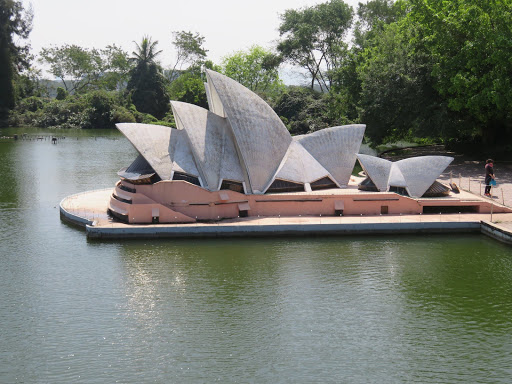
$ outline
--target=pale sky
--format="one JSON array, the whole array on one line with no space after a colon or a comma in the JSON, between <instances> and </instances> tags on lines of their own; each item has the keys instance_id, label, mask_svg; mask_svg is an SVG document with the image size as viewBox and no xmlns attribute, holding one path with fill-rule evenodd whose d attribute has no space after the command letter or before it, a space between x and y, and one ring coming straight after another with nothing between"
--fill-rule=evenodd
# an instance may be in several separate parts
<instances>
[{"instance_id":1,"label":"pale sky","mask_svg":"<svg viewBox=\"0 0 512 384\"><path fill-rule=\"evenodd\" d=\"M176 1L154 0L23 0L25 7L32 3L35 16L30 41L35 54L43 47L58 46L65 44L75 44L89 48L102 48L111 44L116 44L130 53L134 50L134 40L139 42L145 34L160 42L158 46L163 51L160 57L161 64L166 68L174 64L175 57L172 43L172 31L188 31L197 32L205 37L205 47L208 51L208 58L219 64L222 58L238 50L247 49L255 43L269 49L278 38L279 15L287 9L296 9L327 1L325 0L182 0ZM345 0L355 11L359 0Z\"/></svg>"}]
</instances>

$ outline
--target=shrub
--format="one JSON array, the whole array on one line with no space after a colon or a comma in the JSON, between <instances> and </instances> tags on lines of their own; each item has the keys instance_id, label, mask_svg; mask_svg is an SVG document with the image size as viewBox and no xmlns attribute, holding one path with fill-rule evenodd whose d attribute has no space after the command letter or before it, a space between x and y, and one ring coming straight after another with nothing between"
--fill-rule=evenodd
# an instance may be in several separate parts
<instances>
[{"instance_id":1,"label":"shrub","mask_svg":"<svg viewBox=\"0 0 512 384\"><path fill-rule=\"evenodd\" d=\"M56 99L59 100L63 100L67 98L68 94L68 93L64 88L60 87L57 88L57 92Z\"/></svg>"},{"instance_id":2,"label":"shrub","mask_svg":"<svg viewBox=\"0 0 512 384\"><path fill-rule=\"evenodd\" d=\"M135 117L132 112L125 108L121 106L117 106L113 111L112 120L114 124L117 123L135 123L136 121Z\"/></svg>"}]
</instances>

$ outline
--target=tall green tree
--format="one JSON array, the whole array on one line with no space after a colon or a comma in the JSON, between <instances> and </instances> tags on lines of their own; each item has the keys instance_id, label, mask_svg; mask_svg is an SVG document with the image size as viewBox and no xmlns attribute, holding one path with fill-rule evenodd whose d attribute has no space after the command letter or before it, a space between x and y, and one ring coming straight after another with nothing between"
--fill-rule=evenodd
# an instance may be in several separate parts
<instances>
[{"instance_id":1,"label":"tall green tree","mask_svg":"<svg viewBox=\"0 0 512 384\"><path fill-rule=\"evenodd\" d=\"M129 58L128 53L114 44L108 46L100 51L102 60L102 74L99 80L99 87L111 91L124 89L128 80L128 75L133 66L132 62Z\"/></svg>"},{"instance_id":2,"label":"tall green tree","mask_svg":"<svg viewBox=\"0 0 512 384\"><path fill-rule=\"evenodd\" d=\"M278 92L284 86L282 80L280 79L278 70L281 62L281 58L270 51L258 45L254 45L247 51L238 51L230 55L223 58L221 66L223 73L251 90L261 94Z\"/></svg>"},{"instance_id":3,"label":"tall green tree","mask_svg":"<svg viewBox=\"0 0 512 384\"><path fill-rule=\"evenodd\" d=\"M394 23L384 27L380 34L374 36L372 44L363 51L361 60L357 68L357 75L361 83L359 106L360 120L367 124L366 135L375 144L403 139L410 139L415 137L446 138L457 134L456 130L460 128L460 120L449 110L448 105L435 89L435 79L431 76L432 64L430 55L415 45L414 40L418 32L416 25Z\"/></svg>"},{"instance_id":4,"label":"tall green tree","mask_svg":"<svg viewBox=\"0 0 512 384\"><path fill-rule=\"evenodd\" d=\"M331 0L327 2L297 10L293 9L286 10L281 16L281 23L279 29L281 39L277 47L278 51L286 61L304 68L309 74L311 78L311 89L316 82L322 90L329 90L331 86L331 72L340 66L343 60L347 45L343 40L352 24L353 14L353 9L342 0Z\"/></svg>"},{"instance_id":5,"label":"tall green tree","mask_svg":"<svg viewBox=\"0 0 512 384\"><path fill-rule=\"evenodd\" d=\"M508 0L473 0L442 2L434 0L411 0L411 11L408 15L409 22L418 25L420 29L418 40L432 57L433 67L432 74L435 79L435 87L448 102L450 108L472 118L485 143L491 144L512 138L512 2Z\"/></svg>"},{"instance_id":6,"label":"tall green tree","mask_svg":"<svg viewBox=\"0 0 512 384\"><path fill-rule=\"evenodd\" d=\"M162 73L162 69L156 61L157 56L162 52L157 50L158 41L153 41L149 36L144 36L140 44L136 44L136 49L132 54L132 60L135 64L134 68L130 71L130 77L127 85L127 89L131 96L131 100L139 112L148 113L160 119L164 117L169 108L169 98L166 88L166 81Z\"/></svg>"},{"instance_id":7,"label":"tall green tree","mask_svg":"<svg viewBox=\"0 0 512 384\"><path fill-rule=\"evenodd\" d=\"M110 45L103 49L89 49L74 45L65 44L65 45L58 47L43 48L40 53L40 61L49 65L49 72L54 76L60 79L64 86L65 92L71 93L84 92L93 89L98 89L115 90L123 86L127 79L128 72L131 67L127 52L114 45Z\"/></svg>"},{"instance_id":8,"label":"tall green tree","mask_svg":"<svg viewBox=\"0 0 512 384\"><path fill-rule=\"evenodd\" d=\"M84 91L93 84L97 82L102 72L102 66L100 52L96 49L89 49L74 45L65 44L65 45L58 47L43 48L40 53L40 61L49 65L49 72L54 76L60 79L66 91L71 93Z\"/></svg>"},{"instance_id":9,"label":"tall green tree","mask_svg":"<svg viewBox=\"0 0 512 384\"><path fill-rule=\"evenodd\" d=\"M29 45L23 45L22 41L28 38L30 32L32 27L32 19L33 15L31 9L25 10L21 1L11 0L0 0L0 122L5 121L8 115L8 111L14 107L15 100L14 79L23 69L27 69L29 65Z\"/></svg>"},{"instance_id":10,"label":"tall green tree","mask_svg":"<svg viewBox=\"0 0 512 384\"><path fill-rule=\"evenodd\" d=\"M407 0L370 0L365 3L359 3L357 10L357 19L354 30L354 42L357 49L361 49L365 48L367 44L371 44L383 30L386 25L393 23L397 21L406 15L408 7Z\"/></svg>"},{"instance_id":11,"label":"tall green tree","mask_svg":"<svg viewBox=\"0 0 512 384\"><path fill-rule=\"evenodd\" d=\"M324 93L319 92L307 87L297 86L288 86L286 91L280 94L273 105L274 110L280 117L287 127L291 134L295 135L304 134L312 132L335 125L333 120L330 118L328 108L328 95Z\"/></svg>"},{"instance_id":12,"label":"tall green tree","mask_svg":"<svg viewBox=\"0 0 512 384\"><path fill-rule=\"evenodd\" d=\"M182 70L184 65L194 68L201 67L205 62L208 50L206 50L203 46L205 39L201 34L188 31L175 31L173 34L173 39L172 44L174 45L176 52L176 61L172 69L169 73L169 80L173 81Z\"/></svg>"}]
</instances>

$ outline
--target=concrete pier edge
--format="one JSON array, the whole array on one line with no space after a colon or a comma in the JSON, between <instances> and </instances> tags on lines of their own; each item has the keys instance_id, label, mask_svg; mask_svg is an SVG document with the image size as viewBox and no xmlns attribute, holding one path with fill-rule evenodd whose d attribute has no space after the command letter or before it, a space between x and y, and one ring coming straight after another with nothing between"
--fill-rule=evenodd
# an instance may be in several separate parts
<instances>
[{"instance_id":1,"label":"concrete pier edge","mask_svg":"<svg viewBox=\"0 0 512 384\"><path fill-rule=\"evenodd\" d=\"M94 239L111 239L178 238L193 238L266 237L289 236L333 236L356 235L390 235L424 233L482 233L492 238L507 244L512 244L512 230L496 223L485 221L474 220L453 222L438 222L434 221L420 222L382 222L382 217L378 217L381 222L370 223L317 223L247 224L240 225L236 223L231 225L225 223L221 225L200 223L190 224L125 225L121 227L97 226L97 222L64 209L65 202L69 199L82 194L80 193L63 198L59 205L61 219L67 222L85 229L87 237Z\"/></svg>"},{"instance_id":2,"label":"concrete pier edge","mask_svg":"<svg viewBox=\"0 0 512 384\"><path fill-rule=\"evenodd\" d=\"M499 223L493 223L486 221L481 221L481 232L486 235L497 240L507 244L512 245L512 232L508 229L499 225Z\"/></svg>"},{"instance_id":3,"label":"concrete pier edge","mask_svg":"<svg viewBox=\"0 0 512 384\"><path fill-rule=\"evenodd\" d=\"M360 235L431 233L457 233L480 232L480 222L424 222L422 223L359 223L325 224L287 224L255 225L224 225L220 226L212 225L182 225L175 225L169 226L165 225L155 226L129 226L122 228L96 227L92 225L85 225L88 238L107 239L134 238L182 238L207 237L214 238L237 237L272 237L283 236Z\"/></svg>"},{"instance_id":4,"label":"concrete pier edge","mask_svg":"<svg viewBox=\"0 0 512 384\"><path fill-rule=\"evenodd\" d=\"M79 195L81 194L76 194L65 197L59 204L60 215L61 219L69 223L83 228L84 227L88 225L93 225L93 221L92 221L88 219L72 213L66 210L63 206L64 202L69 199Z\"/></svg>"}]
</instances>

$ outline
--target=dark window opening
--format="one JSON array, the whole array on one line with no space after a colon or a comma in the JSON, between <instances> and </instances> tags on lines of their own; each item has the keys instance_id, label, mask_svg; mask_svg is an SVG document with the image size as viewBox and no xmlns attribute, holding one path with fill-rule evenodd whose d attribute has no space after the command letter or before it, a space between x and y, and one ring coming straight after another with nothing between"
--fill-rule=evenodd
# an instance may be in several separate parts
<instances>
[{"instance_id":1,"label":"dark window opening","mask_svg":"<svg viewBox=\"0 0 512 384\"><path fill-rule=\"evenodd\" d=\"M121 190L132 193L136 193L136 189L128 187L123 184L120 184L119 187Z\"/></svg>"},{"instance_id":2,"label":"dark window opening","mask_svg":"<svg viewBox=\"0 0 512 384\"><path fill-rule=\"evenodd\" d=\"M297 192L303 192L304 190L304 185L299 183L290 182L285 180L277 179L275 179L271 186L270 186L266 192L267 193L274 193Z\"/></svg>"},{"instance_id":3,"label":"dark window opening","mask_svg":"<svg viewBox=\"0 0 512 384\"><path fill-rule=\"evenodd\" d=\"M335 216L343 216L343 209L337 209L339 210L335 210Z\"/></svg>"},{"instance_id":4,"label":"dark window opening","mask_svg":"<svg viewBox=\"0 0 512 384\"><path fill-rule=\"evenodd\" d=\"M463 213L479 213L479 206L423 206L423 213L428 214L437 214L442 213L447 214L452 213L450 214Z\"/></svg>"},{"instance_id":5,"label":"dark window opening","mask_svg":"<svg viewBox=\"0 0 512 384\"><path fill-rule=\"evenodd\" d=\"M159 222L159 216L153 216L152 219L152 223L154 224L158 224Z\"/></svg>"},{"instance_id":6,"label":"dark window opening","mask_svg":"<svg viewBox=\"0 0 512 384\"><path fill-rule=\"evenodd\" d=\"M327 189L338 188L338 187L329 177L325 177L310 183L310 185L312 190L318 190Z\"/></svg>"},{"instance_id":7,"label":"dark window opening","mask_svg":"<svg viewBox=\"0 0 512 384\"><path fill-rule=\"evenodd\" d=\"M223 190L230 190L241 193L244 193L243 183L229 180L223 180L220 189Z\"/></svg>"},{"instance_id":8,"label":"dark window opening","mask_svg":"<svg viewBox=\"0 0 512 384\"><path fill-rule=\"evenodd\" d=\"M248 210L239 210L239 217L248 217Z\"/></svg>"},{"instance_id":9,"label":"dark window opening","mask_svg":"<svg viewBox=\"0 0 512 384\"><path fill-rule=\"evenodd\" d=\"M381 206L381 214L388 214L389 210L388 206Z\"/></svg>"},{"instance_id":10,"label":"dark window opening","mask_svg":"<svg viewBox=\"0 0 512 384\"><path fill-rule=\"evenodd\" d=\"M124 223L129 223L128 215L118 213L110 209L108 209L108 213L112 218L115 222L116 221Z\"/></svg>"},{"instance_id":11,"label":"dark window opening","mask_svg":"<svg viewBox=\"0 0 512 384\"><path fill-rule=\"evenodd\" d=\"M367 177L358 185L358 189L360 190L373 192L377 192L379 191L375 184L373 182L369 177Z\"/></svg>"},{"instance_id":12,"label":"dark window opening","mask_svg":"<svg viewBox=\"0 0 512 384\"><path fill-rule=\"evenodd\" d=\"M389 192L393 192L403 196L409 196L409 195L405 187L390 186L389 188Z\"/></svg>"},{"instance_id":13,"label":"dark window opening","mask_svg":"<svg viewBox=\"0 0 512 384\"><path fill-rule=\"evenodd\" d=\"M156 174L152 174L154 175L148 175L148 177L143 177L136 179L131 179L125 178L121 176L122 180L134 185L144 185L153 184L157 182L161 181L161 178Z\"/></svg>"},{"instance_id":14,"label":"dark window opening","mask_svg":"<svg viewBox=\"0 0 512 384\"><path fill-rule=\"evenodd\" d=\"M175 171L172 180L179 180L186 181L192 184L199 186L201 186L199 181L198 177L188 174Z\"/></svg>"},{"instance_id":15,"label":"dark window opening","mask_svg":"<svg viewBox=\"0 0 512 384\"><path fill-rule=\"evenodd\" d=\"M113 199L115 199L121 202L129 204L132 204L132 201L130 200L124 199L114 194L111 195L115 198Z\"/></svg>"}]
</instances>

